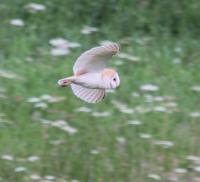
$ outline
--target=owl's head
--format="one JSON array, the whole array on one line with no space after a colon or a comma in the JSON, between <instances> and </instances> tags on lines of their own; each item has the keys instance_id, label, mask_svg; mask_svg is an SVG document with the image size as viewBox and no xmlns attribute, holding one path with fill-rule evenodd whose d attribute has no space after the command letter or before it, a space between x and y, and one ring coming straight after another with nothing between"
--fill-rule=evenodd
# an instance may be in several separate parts
<instances>
[{"instance_id":1,"label":"owl's head","mask_svg":"<svg viewBox=\"0 0 200 182\"><path fill-rule=\"evenodd\" d=\"M103 70L102 75L103 80L107 89L113 89L117 88L120 84L120 79L118 74L115 70L106 68L106 69Z\"/></svg>"}]
</instances>

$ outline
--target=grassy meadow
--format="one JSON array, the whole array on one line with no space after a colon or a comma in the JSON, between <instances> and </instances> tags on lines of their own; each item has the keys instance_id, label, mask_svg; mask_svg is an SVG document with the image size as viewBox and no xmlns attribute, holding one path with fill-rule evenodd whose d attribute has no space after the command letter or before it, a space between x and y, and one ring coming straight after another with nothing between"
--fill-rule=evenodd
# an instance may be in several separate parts
<instances>
[{"instance_id":1,"label":"grassy meadow","mask_svg":"<svg viewBox=\"0 0 200 182\"><path fill-rule=\"evenodd\" d=\"M162 3L158 1L130 1L108 1L106 5L104 0L93 2L86 0L82 1L62 0L35 1L43 6L30 6L31 1L25 0L7 0L0 2L0 182L141 182L164 181L195 182L200 181L200 73L200 48L198 32L200 15L197 9L200 5L199 1L192 0L189 5L186 0L166 1ZM104 100L97 104L88 104L75 97L70 88L58 88L57 80L71 74L74 61L84 50L112 41L120 44L121 50L109 63L109 67L115 68L119 73L121 80L121 86L113 92L109 92Z\"/></svg>"}]
</instances>

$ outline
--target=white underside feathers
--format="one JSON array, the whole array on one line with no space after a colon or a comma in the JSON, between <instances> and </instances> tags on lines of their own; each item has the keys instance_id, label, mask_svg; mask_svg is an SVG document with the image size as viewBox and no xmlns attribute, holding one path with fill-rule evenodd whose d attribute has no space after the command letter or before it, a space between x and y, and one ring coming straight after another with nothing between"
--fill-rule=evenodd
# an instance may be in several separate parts
<instances>
[{"instance_id":1,"label":"white underside feathers","mask_svg":"<svg viewBox=\"0 0 200 182\"><path fill-rule=\"evenodd\" d=\"M74 94L79 98L89 103L96 103L101 101L105 96L105 90L103 89L92 89L88 88L75 84L71 84L71 87Z\"/></svg>"}]
</instances>

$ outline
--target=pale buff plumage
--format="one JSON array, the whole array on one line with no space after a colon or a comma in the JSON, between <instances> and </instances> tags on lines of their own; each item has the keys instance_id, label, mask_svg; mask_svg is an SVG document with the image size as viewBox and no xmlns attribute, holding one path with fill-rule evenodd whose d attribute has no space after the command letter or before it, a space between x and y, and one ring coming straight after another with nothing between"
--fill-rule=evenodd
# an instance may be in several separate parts
<instances>
[{"instance_id":1,"label":"pale buff plumage","mask_svg":"<svg viewBox=\"0 0 200 182\"><path fill-rule=\"evenodd\" d=\"M120 82L119 76L117 72L114 70L110 68L106 68L106 64L111 57L119 51L119 46L115 43L111 43L106 45L93 48L81 54L76 61L73 67L74 76L63 78L58 81L59 86L63 87L64 86L70 85L74 94L81 99L87 102L91 103L95 103L99 102L105 97L106 89L114 89L119 86Z\"/></svg>"}]
</instances>

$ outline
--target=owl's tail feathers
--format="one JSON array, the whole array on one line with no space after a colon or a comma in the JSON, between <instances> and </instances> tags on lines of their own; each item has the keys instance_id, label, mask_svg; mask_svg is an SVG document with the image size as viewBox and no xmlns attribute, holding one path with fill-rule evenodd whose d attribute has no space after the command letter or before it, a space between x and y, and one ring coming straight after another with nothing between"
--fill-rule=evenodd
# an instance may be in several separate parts
<instances>
[{"instance_id":1,"label":"owl's tail feathers","mask_svg":"<svg viewBox=\"0 0 200 182\"><path fill-rule=\"evenodd\" d=\"M65 87L71 85L73 78L74 77L68 77L58 80L58 82L57 82L60 87Z\"/></svg>"}]
</instances>

